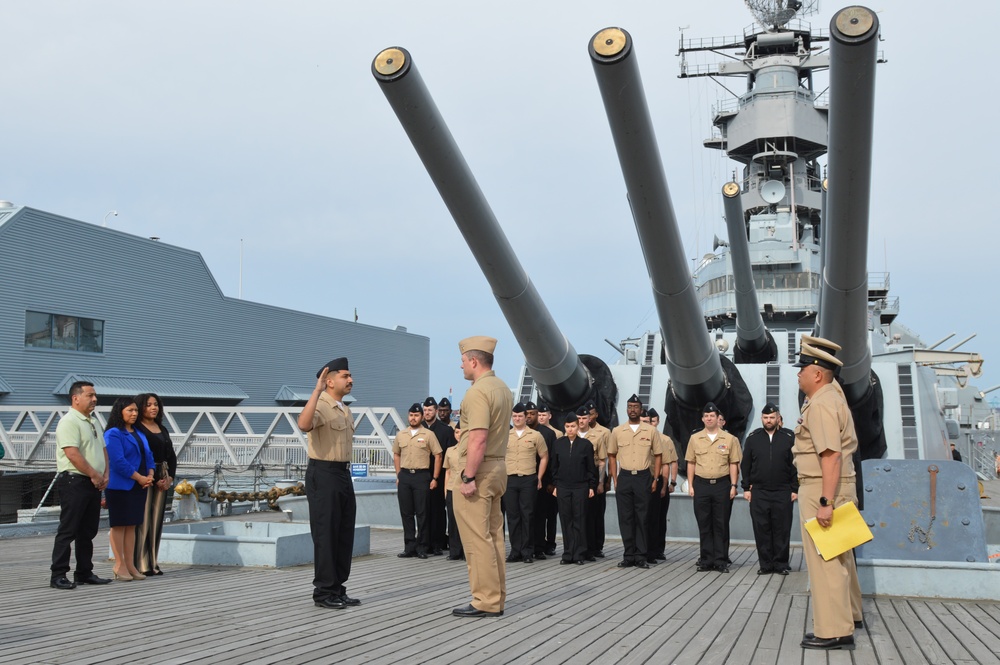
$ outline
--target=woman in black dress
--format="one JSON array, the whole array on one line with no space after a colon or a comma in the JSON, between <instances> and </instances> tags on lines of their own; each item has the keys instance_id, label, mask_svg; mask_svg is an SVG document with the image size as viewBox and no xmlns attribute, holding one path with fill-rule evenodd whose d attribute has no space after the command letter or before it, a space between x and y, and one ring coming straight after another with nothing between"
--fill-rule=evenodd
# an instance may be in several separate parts
<instances>
[{"instance_id":1,"label":"woman in black dress","mask_svg":"<svg viewBox=\"0 0 1000 665\"><path fill-rule=\"evenodd\" d=\"M140 411L132 398L118 398L113 405L104 435L109 464L109 480L105 493L111 529L110 540L115 560L114 571L115 579L126 581L146 578L134 565L135 526L142 522L146 503L146 488L153 484L153 457L144 436L133 427Z\"/></svg>"},{"instance_id":2,"label":"woman in black dress","mask_svg":"<svg viewBox=\"0 0 1000 665\"><path fill-rule=\"evenodd\" d=\"M166 504L166 497L176 475L177 459L169 433L162 425L163 411L161 401L157 394L145 393L137 396L136 402L140 410L140 420L135 426L147 439L155 464L154 484L148 488L144 520L136 529L135 566L146 575L162 575L157 559Z\"/></svg>"}]
</instances>

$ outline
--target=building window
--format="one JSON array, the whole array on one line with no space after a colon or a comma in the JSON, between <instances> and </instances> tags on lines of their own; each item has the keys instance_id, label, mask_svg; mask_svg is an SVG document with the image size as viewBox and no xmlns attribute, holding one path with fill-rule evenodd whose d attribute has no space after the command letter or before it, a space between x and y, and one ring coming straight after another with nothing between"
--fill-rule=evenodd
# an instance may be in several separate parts
<instances>
[{"instance_id":1,"label":"building window","mask_svg":"<svg viewBox=\"0 0 1000 665\"><path fill-rule=\"evenodd\" d=\"M93 319L31 311L27 311L25 321L25 348L46 348L95 353L103 353L103 333L104 321Z\"/></svg>"}]
</instances>

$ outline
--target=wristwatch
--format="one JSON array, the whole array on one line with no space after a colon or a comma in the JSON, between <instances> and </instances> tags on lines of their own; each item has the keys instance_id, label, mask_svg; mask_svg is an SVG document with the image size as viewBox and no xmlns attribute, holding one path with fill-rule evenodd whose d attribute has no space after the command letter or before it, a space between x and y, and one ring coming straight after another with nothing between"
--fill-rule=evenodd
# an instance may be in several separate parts
<instances>
[{"instance_id":1,"label":"wristwatch","mask_svg":"<svg viewBox=\"0 0 1000 665\"><path fill-rule=\"evenodd\" d=\"M822 495L819 499L820 506L823 507L828 507L830 504L827 498L823 496Z\"/></svg>"},{"instance_id":2,"label":"wristwatch","mask_svg":"<svg viewBox=\"0 0 1000 665\"><path fill-rule=\"evenodd\" d=\"M461 475L461 480L463 484L470 483L475 481L475 476L470 477L466 476L464 472L462 472Z\"/></svg>"}]
</instances>

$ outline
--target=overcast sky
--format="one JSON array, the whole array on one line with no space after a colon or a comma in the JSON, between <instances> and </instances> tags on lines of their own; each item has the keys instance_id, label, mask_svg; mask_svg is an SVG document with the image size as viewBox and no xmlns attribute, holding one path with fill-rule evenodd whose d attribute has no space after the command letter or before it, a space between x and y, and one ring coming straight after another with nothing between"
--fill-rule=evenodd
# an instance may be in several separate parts
<instances>
[{"instance_id":1,"label":"overcast sky","mask_svg":"<svg viewBox=\"0 0 1000 665\"><path fill-rule=\"evenodd\" d=\"M96 224L106 221L114 228L200 251L225 294L238 296L242 238L244 299L342 318L387 327L399 325L431 339L431 391L464 393L456 342L471 333L499 337L497 373L513 386L523 358L473 258L369 70L374 56L388 45L407 48L522 263L576 350L614 361L617 355L607 344L659 326L621 175L586 47L595 31L616 24L632 34L687 254L692 260L710 251L713 236L726 237L719 191L736 165L700 143L710 136L712 105L729 94L708 79L678 80L677 38L738 35L753 19L739 0L700 0L688 3L580 1L487 3L447 0L392 4L309 1L59 1L6 3L0 76L4 89L0 198ZM981 389L1000 383L997 302L997 214L985 196L995 188L997 94L988 75L1000 13L1000 2L963 2L961 14L922 0L881 0L871 7L880 13L885 64L878 67L869 271L891 271L891 291L901 299L900 319L930 343L952 332L979 336L961 348L986 357ZM823 1L812 24L825 27L841 4Z\"/></svg>"}]
</instances>

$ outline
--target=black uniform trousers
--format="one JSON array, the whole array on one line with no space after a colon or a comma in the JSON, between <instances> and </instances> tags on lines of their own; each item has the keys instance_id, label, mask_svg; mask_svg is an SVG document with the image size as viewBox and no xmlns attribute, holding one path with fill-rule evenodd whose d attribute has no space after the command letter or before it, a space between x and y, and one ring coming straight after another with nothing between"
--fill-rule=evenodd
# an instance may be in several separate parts
<instances>
[{"instance_id":1,"label":"black uniform trousers","mask_svg":"<svg viewBox=\"0 0 1000 665\"><path fill-rule=\"evenodd\" d=\"M764 489L754 486L751 493L750 510L760 567L764 571L778 572L789 568L789 553L793 511L790 488L776 490Z\"/></svg>"},{"instance_id":2,"label":"black uniform trousers","mask_svg":"<svg viewBox=\"0 0 1000 665\"><path fill-rule=\"evenodd\" d=\"M598 552L602 552L605 539L605 514L607 499L607 490L605 486L605 491L600 493L595 492L594 497L588 499L586 505L586 544L588 557L594 557Z\"/></svg>"},{"instance_id":3,"label":"black uniform trousers","mask_svg":"<svg viewBox=\"0 0 1000 665\"><path fill-rule=\"evenodd\" d=\"M310 459L306 471L306 493L310 515L310 529L314 545L314 600L320 601L346 593L345 583L350 573L353 549L356 512L356 501L348 462L334 462Z\"/></svg>"},{"instance_id":4,"label":"black uniform trousers","mask_svg":"<svg viewBox=\"0 0 1000 665\"><path fill-rule=\"evenodd\" d=\"M537 495L537 487L538 479L536 474L529 475L508 475L507 489L504 495L507 512L507 519L511 548L510 555L515 558L532 558L534 554L532 523Z\"/></svg>"},{"instance_id":5,"label":"black uniform trousers","mask_svg":"<svg viewBox=\"0 0 1000 665\"><path fill-rule=\"evenodd\" d=\"M431 543L428 514L431 475L431 471L424 469L413 470L401 469L398 478L397 494L404 536L404 554L427 554Z\"/></svg>"},{"instance_id":6,"label":"black uniform trousers","mask_svg":"<svg viewBox=\"0 0 1000 665\"><path fill-rule=\"evenodd\" d=\"M56 483L59 492L61 509L58 529L55 537L52 555L51 578L55 579L66 575L70 570L71 545L75 542L76 552L76 563L75 578L85 578L93 574L93 540L99 531L101 500L101 491L96 488L88 476L67 472L61 472Z\"/></svg>"},{"instance_id":7,"label":"black uniform trousers","mask_svg":"<svg viewBox=\"0 0 1000 665\"><path fill-rule=\"evenodd\" d=\"M657 480L656 490L651 499L647 523L647 529L649 536L648 559L652 561L658 558L664 558L666 539L668 512L670 501L670 485L661 475ZM667 488L666 496L661 497L660 493L665 484Z\"/></svg>"},{"instance_id":8,"label":"black uniform trousers","mask_svg":"<svg viewBox=\"0 0 1000 665\"><path fill-rule=\"evenodd\" d=\"M729 475L718 478L715 483L696 475L694 481L694 494L693 507L699 530L700 544L699 565L721 567L728 565L729 519L731 508L730 496L731 482Z\"/></svg>"},{"instance_id":9,"label":"black uniform trousers","mask_svg":"<svg viewBox=\"0 0 1000 665\"><path fill-rule=\"evenodd\" d=\"M557 487L557 500L564 543L562 561L584 561L587 555L587 546L585 524L585 513L586 507L593 499L588 499L589 489L586 485L582 487Z\"/></svg>"},{"instance_id":10,"label":"black uniform trousers","mask_svg":"<svg viewBox=\"0 0 1000 665\"><path fill-rule=\"evenodd\" d=\"M464 552L459 531L455 517L453 502L453 491L446 491L446 505L448 517L449 557L455 558L463 556Z\"/></svg>"},{"instance_id":11,"label":"black uniform trousers","mask_svg":"<svg viewBox=\"0 0 1000 665\"><path fill-rule=\"evenodd\" d=\"M537 492L535 508L533 519L533 534L534 552L536 557L548 551L553 551L556 545L556 523L558 512L558 504L556 499L545 488Z\"/></svg>"},{"instance_id":12,"label":"black uniform trousers","mask_svg":"<svg viewBox=\"0 0 1000 665\"><path fill-rule=\"evenodd\" d=\"M427 504L428 525L430 540L429 547L435 551L440 551L447 547L449 542L446 530L448 525L443 478L439 482L436 489L428 489ZM429 471L428 480L428 486L431 478Z\"/></svg>"},{"instance_id":13,"label":"black uniform trousers","mask_svg":"<svg viewBox=\"0 0 1000 665\"><path fill-rule=\"evenodd\" d=\"M621 468L618 474L616 496L619 525L624 547L623 561L627 563L637 563L646 561L648 553L648 537L647 524L649 508L652 498L652 477L649 470L632 472Z\"/></svg>"}]
</instances>

